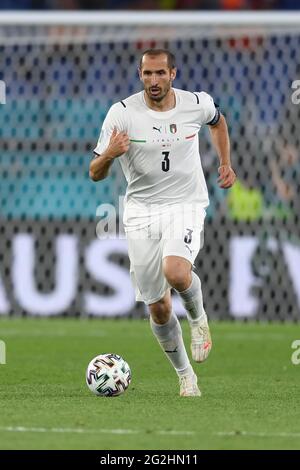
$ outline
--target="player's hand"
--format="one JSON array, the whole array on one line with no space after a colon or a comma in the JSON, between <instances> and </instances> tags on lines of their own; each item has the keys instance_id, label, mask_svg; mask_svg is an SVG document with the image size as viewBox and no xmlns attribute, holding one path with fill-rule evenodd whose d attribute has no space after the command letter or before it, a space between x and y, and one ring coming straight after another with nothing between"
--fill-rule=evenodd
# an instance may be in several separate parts
<instances>
[{"instance_id":1,"label":"player's hand","mask_svg":"<svg viewBox=\"0 0 300 470\"><path fill-rule=\"evenodd\" d=\"M127 152L129 148L130 142L128 135L124 132L118 132L116 128L117 127L115 127L110 138L108 149L107 149L112 158L114 158L118 157Z\"/></svg>"},{"instance_id":2,"label":"player's hand","mask_svg":"<svg viewBox=\"0 0 300 470\"><path fill-rule=\"evenodd\" d=\"M219 186L224 189L226 189L232 187L236 179L236 175L234 171L230 165L221 165L218 169L219 176L218 181Z\"/></svg>"}]
</instances>

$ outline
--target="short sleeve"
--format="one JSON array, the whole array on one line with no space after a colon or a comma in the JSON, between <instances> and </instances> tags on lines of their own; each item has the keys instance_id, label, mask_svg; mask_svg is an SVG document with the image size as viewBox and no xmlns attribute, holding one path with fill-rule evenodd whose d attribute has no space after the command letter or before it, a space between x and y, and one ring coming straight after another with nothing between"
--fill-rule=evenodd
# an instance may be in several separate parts
<instances>
[{"instance_id":1,"label":"short sleeve","mask_svg":"<svg viewBox=\"0 0 300 470\"><path fill-rule=\"evenodd\" d=\"M204 92L198 92L200 93L195 93L195 94L199 101L199 106L201 110L201 125L205 124L212 125L216 125L220 118L220 112L218 108L215 104L213 98L208 93Z\"/></svg>"},{"instance_id":2,"label":"short sleeve","mask_svg":"<svg viewBox=\"0 0 300 470\"><path fill-rule=\"evenodd\" d=\"M97 155L99 155L107 149L114 127L116 127L118 131L127 131L126 127L125 118L121 103L115 103L109 110L106 116L101 129L99 138L96 146L93 152Z\"/></svg>"}]
</instances>

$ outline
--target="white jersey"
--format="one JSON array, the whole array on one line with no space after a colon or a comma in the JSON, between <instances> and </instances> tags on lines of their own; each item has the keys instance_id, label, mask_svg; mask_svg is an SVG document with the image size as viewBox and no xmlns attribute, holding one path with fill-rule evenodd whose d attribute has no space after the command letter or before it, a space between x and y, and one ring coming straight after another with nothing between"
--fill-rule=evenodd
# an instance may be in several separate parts
<instances>
[{"instance_id":1,"label":"white jersey","mask_svg":"<svg viewBox=\"0 0 300 470\"><path fill-rule=\"evenodd\" d=\"M174 89L177 105L169 111L161 112L150 109L146 104L143 91L133 95L111 107L104 121L98 143L94 152L100 155L108 146L110 137L114 127L129 134L130 146L128 151L118 158L128 184L125 200L124 223L126 231L147 225L150 212L152 217L155 212L169 210L171 206L186 204L199 205L204 209L209 204L207 188L200 160L198 133L202 125L214 123L218 114L211 96L204 92L194 93L178 89Z\"/></svg>"}]
</instances>

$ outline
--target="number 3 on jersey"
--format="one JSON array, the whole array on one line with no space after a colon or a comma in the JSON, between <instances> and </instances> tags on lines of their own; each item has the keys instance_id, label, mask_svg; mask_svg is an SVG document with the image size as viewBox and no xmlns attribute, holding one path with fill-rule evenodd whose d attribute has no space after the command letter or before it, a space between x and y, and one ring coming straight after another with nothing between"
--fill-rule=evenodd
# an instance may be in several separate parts
<instances>
[{"instance_id":1,"label":"number 3 on jersey","mask_svg":"<svg viewBox=\"0 0 300 470\"><path fill-rule=\"evenodd\" d=\"M169 171L170 167L170 161L168 157L169 157L170 152L168 151L163 151L162 153L164 157L163 161L162 162L162 171L166 172Z\"/></svg>"}]
</instances>

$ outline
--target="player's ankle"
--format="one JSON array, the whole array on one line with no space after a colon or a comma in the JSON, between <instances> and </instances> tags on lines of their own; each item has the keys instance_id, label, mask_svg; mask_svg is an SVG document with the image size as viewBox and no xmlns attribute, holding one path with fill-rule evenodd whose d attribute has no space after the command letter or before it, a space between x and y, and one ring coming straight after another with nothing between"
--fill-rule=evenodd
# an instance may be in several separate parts
<instances>
[{"instance_id":1,"label":"player's ankle","mask_svg":"<svg viewBox=\"0 0 300 470\"><path fill-rule=\"evenodd\" d=\"M190 365L184 369L178 370L178 369L176 370L178 377L186 376L189 375L193 375L194 373L194 371L191 365Z\"/></svg>"},{"instance_id":2,"label":"player's ankle","mask_svg":"<svg viewBox=\"0 0 300 470\"><path fill-rule=\"evenodd\" d=\"M189 319L189 323L191 327L196 327L200 325L208 323L207 322L207 318L206 314L204 314L195 319Z\"/></svg>"}]
</instances>

